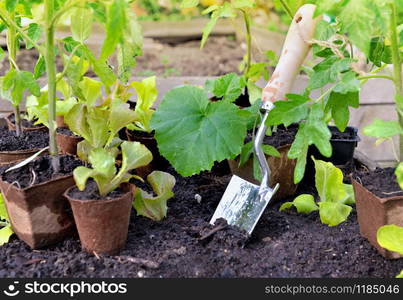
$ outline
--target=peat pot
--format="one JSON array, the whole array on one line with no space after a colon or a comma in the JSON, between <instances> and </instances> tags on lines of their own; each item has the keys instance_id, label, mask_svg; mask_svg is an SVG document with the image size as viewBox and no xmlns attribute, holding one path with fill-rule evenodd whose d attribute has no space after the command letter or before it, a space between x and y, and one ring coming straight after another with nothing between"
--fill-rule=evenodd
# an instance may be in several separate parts
<instances>
[{"instance_id":1,"label":"peat pot","mask_svg":"<svg viewBox=\"0 0 403 300\"><path fill-rule=\"evenodd\" d=\"M14 120L13 122L12 118L14 115L14 113L8 114L5 118L7 125L7 126L10 131L14 131L16 130L16 126ZM25 131L36 131L41 130L45 131L49 129L47 127L43 125L38 125L40 126L30 127L26 127L22 126L22 130Z\"/></svg>"},{"instance_id":2,"label":"peat pot","mask_svg":"<svg viewBox=\"0 0 403 300\"><path fill-rule=\"evenodd\" d=\"M403 255L396 252L392 252L385 249L380 246L377 241L377 232L380 227L385 225L394 224L399 226L403 226L403 196L399 196L384 198L380 198L365 188L364 186L354 179L352 179L356 201L356 205L360 234L364 237L385 257L391 259L401 258Z\"/></svg>"},{"instance_id":3,"label":"peat pot","mask_svg":"<svg viewBox=\"0 0 403 300\"><path fill-rule=\"evenodd\" d=\"M104 200L94 200L88 199L82 200L73 198L70 193L76 186L72 187L63 194L70 202L77 227L81 243L84 250L91 253L114 255L118 254L124 247L126 243L131 209L133 198L134 186L125 182L121 187L125 192L122 196L115 198Z\"/></svg>"},{"instance_id":4,"label":"peat pot","mask_svg":"<svg viewBox=\"0 0 403 300\"><path fill-rule=\"evenodd\" d=\"M29 149L25 150L7 151L0 151L0 166L15 163L22 160L26 159L31 156L40 151L42 149Z\"/></svg>"},{"instance_id":5,"label":"peat pot","mask_svg":"<svg viewBox=\"0 0 403 300\"><path fill-rule=\"evenodd\" d=\"M18 188L16 184L0 181L0 188L5 200L6 207L9 215L12 227L17 236L32 248L37 249L56 243L75 232L74 220L68 212L68 203L63 196L64 191L74 184L73 176L69 175L38 184L25 188Z\"/></svg>"},{"instance_id":6,"label":"peat pot","mask_svg":"<svg viewBox=\"0 0 403 300\"><path fill-rule=\"evenodd\" d=\"M75 155L77 154L77 145L81 140L82 142L83 138L79 136L77 136L73 134L67 134L63 131L61 131L58 127L57 135L56 133L56 138L59 150L62 154L66 154ZM66 130L68 129L64 128L62 128Z\"/></svg>"},{"instance_id":7,"label":"peat pot","mask_svg":"<svg viewBox=\"0 0 403 300\"><path fill-rule=\"evenodd\" d=\"M296 160L292 160L287 157L288 152L291 146L292 145L285 145L276 149L280 152L280 157L276 157L266 156L271 171L270 182L270 186L274 186L276 183L280 183L280 188L274 196L273 200L278 200L294 195L297 189L298 185L294 183L294 172L296 164ZM261 184L254 178L253 173L253 160L249 159L243 166L239 167L239 157L234 160L228 160L229 165L232 173L248 181L257 185Z\"/></svg>"}]
</instances>

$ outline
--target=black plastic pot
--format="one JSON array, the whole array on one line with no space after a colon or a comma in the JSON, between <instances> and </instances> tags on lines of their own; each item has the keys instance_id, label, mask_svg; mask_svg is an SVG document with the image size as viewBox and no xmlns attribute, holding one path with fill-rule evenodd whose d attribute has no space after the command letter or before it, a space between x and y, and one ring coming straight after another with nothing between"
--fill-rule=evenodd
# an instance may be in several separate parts
<instances>
[{"instance_id":1,"label":"black plastic pot","mask_svg":"<svg viewBox=\"0 0 403 300\"><path fill-rule=\"evenodd\" d=\"M309 158L313 155L317 159L331 162L335 165L344 165L353 159L355 149L357 146L360 139L358 135L358 129L355 127L347 127L344 133L349 134L350 138L340 138L336 136L342 133L334 126L329 126L329 128L332 133L332 137L330 141L333 149L332 157L328 158L321 155L317 148L314 146L310 146L308 153Z\"/></svg>"}]
</instances>

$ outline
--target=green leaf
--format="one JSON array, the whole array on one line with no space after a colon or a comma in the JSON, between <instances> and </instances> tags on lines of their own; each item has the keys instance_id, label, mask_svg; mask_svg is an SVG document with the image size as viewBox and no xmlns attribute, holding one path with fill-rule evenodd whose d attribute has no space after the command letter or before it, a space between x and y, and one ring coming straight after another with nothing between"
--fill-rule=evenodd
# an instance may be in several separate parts
<instances>
[{"instance_id":1,"label":"green leaf","mask_svg":"<svg viewBox=\"0 0 403 300\"><path fill-rule=\"evenodd\" d=\"M342 199L339 201L342 203L350 206L356 203L355 199L355 195L353 187L351 184L343 184L344 188L344 189L346 192L346 196Z\"/></svg>"},{"instance_id":2,"label":"green leaf","mask_svg":"<svg viewBox=\"0 0 403 300\"><path fill-rule=\"evenodd\" d=\"M42 32L42 27L35 23L30 23L27 30L27 34L31 39L32 41L36 42L41 38ZM26 49L30 49L34 47L32 43L27 40L26 43Z\"/></svg>"},{"instance_id":3,"label":"green leaf","mask_svg":"<svg viewBox=\"0 0 403 300\"><path fill-rule=\"evenodd\" d=\"M340 80L335 86L333 90L334 92L343 94L352 93L360 91L360 86L361 86L360 82L357 78L357 74L352 71L348 71L350 72L343 73L341 76Z\"/></svg>"},{"instance_id":4,"label":"green leaf","mask_svg":"<svg viewBox=\"0 0 403 300\"><path fill-rule=\"evenodd\" d=\"M403 269L400 273L400 274L397 275L396 278L403 278Z\"/></svg>"},{"instance_id":5,"label":"green leaf","mask_svg":"<svg viewBox=\"0 0 403 300\"><path fill-rule=\"evenodd\" d=\"M77 103L77 102L76 98L72 97L69 98L64 100L60 100L56 101L56 112L58 116L65 116Z\"/></svg>"},{"instance_id":6,"label":"green leaf","mask_svg":"<svg viewBox=\"0 0 403 300\"><path fill-rule=\"evenodd\" d=\"M403 189L403 164L401 161L396 169L395 174L397 178L397 181L401 189Z\"/></svg>"},{"instance_id":7,"label":"green leaf","mask_svg":"<svg viewBox=\"0 0 403 300\"><path fill-rule=\"evenodd\" d=\"M212 91L217 98L222 98L223 101L228 102L234 102L241 95L245 85L243 80L241 80L241 77L234 73L229 73L215 80L213 85L213 89Z\"/></svg>"},{"instance_id":8,"label":"green leaf","mask_svg":"<svg viewBox=\"0 0 403 300\"><path fill-rule=\"evenodd\" d=\"M136 113L131 109L129 104L118 101L118 99L114 99L116 100L112 102L112 106L110 109L108 126L110 131L110 135L107 143L110 144L117 133L123 128L135 121L137 117Z\"/></svg>"},{"instance_id":9,"label":"green leaf","mask_svg":"<svg viewBox=\"0 0 403 300\"><path fill-rule=\"evenodd\" d=\"M97 174L101 174L103 176L107 178L112 178L116 172L115 163L115 158L106 150L102 148L98 148L91 151L89 155L89 161L92 167L96 172Z\"/></svg>"},{"instance_id":10,"label":"green leaf","mask_svg":"<svg viewBox=\"0 0 403 300\"><path fill-rule=\"evenodd\" d=\"M267 121L267 125L272 126L283 124L287 127L292 124L300 121L304 119L308 116L309 110L308 102L310 98L299 95L293 94L287 94L288 101L277 101L274 109L270 113Z\"/></svg>"},{"instance_id":11,"label":"green leaf","mask_svg":"<svg viewBox=\"0 0 403 300\"><path fill-rule=\"evenodd\" d=\"M0 220L4 220L9 221L9 218L7 210L5 204L4 198L1 192L0 194Z\"/></svg>"},{"instance_id":12,"label":"green leaf","mask_svg":"<svg viewBox=\"0 0 403 300\"><path fill-rule=\"evenodd\" d=\"M288 153L288 157L291 159L297 159L297 161L294 172L294 183L297 183L301 181L304 175L305 171L309 141L308 136L307 138L305 128L307 124L303 123L300 126L293 143Z\"/></svg>"},{"instance_id":13,"label":"green leaf","mask_svg":"<svg viewBox=\"0 0 403 300\"><path fill-rule=\"evenodd\" d=\"M233 3L234 7L238 9L249 8L254 8L256 5L255 1L247 0L234 0Z\"/></svg>"},{"instance_id":14,"label":"green leaf","mask_svg":"<svg viewBox=\"0 0 403 300\"><path fill-rule=\"evenodd\" d=\"M386 45L385 42L385 38L383 37L376 37L371 40L369 56L368 57L369 60L379 67L382 65L382 62L387 64L391 64L392 60L391 47Z\"/></svg>"},{"instance_id":15,"label":"green leaf","mask_svg":"<svg viewBox=\"0 0 403 300\"><path fill-rule=\"evenodd\" d=\"M342 75L342 73L349 70L352 62L352 60L348 58L338 59L335 55L327 58L315 66L313 69L315 71L310 78L309 84L308 85L308 89L312 90L324 87L327 84L336 82Z\"/></svg>"},{"instance_id":16,"label":"green leaf","mask_svg":"<svg viewBox=\"0 0 403 300\"><path fill-rule=\"evenodd\" d=\"M106 33L106 37L102 47L101 54L101 60L105 61L114 51L117 45L123 41L123 34L125 31L125 27L127 22L125 10L127 5L125 0L114 0L108 10L107 16Z\"/></svg>"},{"instance_id":17,"label":"green leaf","mask_svg":"<svg viewBox=\"0 0 403 300\"><path fill-rule=\"evenodd\" d=\"M41 77L41 76L45 74L46 68L45 60L43 56L41 55L37 61L34 68L34 78L37 79Z\"/></svg>"},{"instance_id":18,"label":"green leaf","mask_svg":"<svg viewBox=\"0 0 403 300\"><path fill-rule=\"evenodd\" d=\"M167 93L151 121L151 128L155 129L159 149L162 155L167 158L177 171L183 176L190 176L205 170L210 170L215 162L233 158L240 154L246 134L246 128L247 119L242 111L234 104L221 101L211 103L206 92L196 86L184 86L173 89Z\"/></svg>"},{"instance_id":19,"label":"green leaf","mask_svg":"<svg viewBox=\"0 0 403 300\"><path fill-rule=\"evenodd\" d=\"M147 180L151 185L156 196L151 195L143 190L138 188L135 193L135 199L133 203L133 207L135 208L138 215L142 215L155 221L159 221L166 217L167 213L167 201L175 195L172 191L175 184L175 177L167 173L159 171L153 171L149 176L148 174Z\"/></svg>"},{"instance_id":20,"label":"green leaf","mask_svg":"<svg viewBox=\"0 0 403 300\"><path fill-rule=\"evenodd\" d=\"M338 202L345 198L347 194L343 182L343 175L342 171L329 162L326 162L312 158L315 164L315 184L320 198L322 202Z\"/></svg>"},{"instance_id":21,"label":"green leaf","mask_svg":"<svg viewBox=\"0 0 403 300\"><path fill-rule=\"evenodd\" d=\"M138 142L130 142L126 141L121 144L122 154L122 164L120 172L127 172L133 169L139 168L139 167L148 165L153 159L152 154L147 148L147 147Z\"/></svg>"},{"instance_id":22,"label":"green leaf","mask_svg":"<svg viewBox=\"0 0 403 300\"><path fill-rule=\"evenodd\" d=\"M92 141L90 128L89 127L87 121L87 111L88 111L87 107L83 104L77 104L71 108L69 112L65 115L64 120L65 122L68 126L71 131L77 134L82 137L86 140L88 141Z\"/></svg>"},{"instance_id":23,"label":"green leaf","mask_svg":"<svg viewBox=\"0 0 403 300\"><path fill-rule=\"evenodd\" d=\"M95 172L91 169L85 167L79 166L81 167L77 167L73 172L74 179L76 184L80 191L83 191L85 188L87 180L95 174Z\"/></svg>"},{"instance_id":24,"label":"green leaf","mask_svg":"<svg viewBox=\"0 0 403 300\"><path fill-rule=\"evenodd\" d=\"M243 166L250 158L253 153L253 143L252 141L243 145L242 149L240 154L239 167Z\"/></svg>"},{"instance_id":25,"label":"green leaf","mask_svg":"<svg viewBox=\"0 0 403 300\"><path fill-rule=\"evenodd\" d=\"M345 221L348 217L352 210L350 206L343 204L339 202L319 202L319 212L320 218L322 223L327 225L330 226L336 226Z\"/></svg>"},{"instance_id":26,"label":"green leaf","mask_svg":"<svg viewBox=\"0 0 403 300\"><path fill-rule=\"evenodd\" d=\"M18 3L18 0L5 0L5 5L6 9L10 12L14 11Z\"/></svg>"},{"instance_id":27,"label":"green leaf","mask_svg":"<svg viewBox=\"0 0 403 300\"><path fill-rule=\"evenodd\" d=\"M262 88L256 85L256 83L251 80L248 80L247 83L247 89L249 97L249 101L252 105L256 103L260 98L261 100L262 92Z\"/></svg>"},{"instance_id":28,"label":"green leaf","mask_svg":"<svg viewBox=\"0 0 403 300\"><path fill-rule=\"evenodd\" d=\"M0 47L0 62L5 58L6 54L2 47Z\"/></svg>"},{"instance_id":29,"label":"green leaf","mask_svg":"<svg viewBox=\"0 0 403 300\"><path fill-rule=\"evenodd\" d=\"M403 227L398 226L393 224L389 225L385 225L379 228L377 232L377 240L380 246L390 251L397 252L401 254L403 254Z\"/></svg>"},{"instance_id":30,"label":"green leaf","mask_svg":"<svg viewBox=\"0 0 403 300\"><path fill-rule=\"evenodd\" d=\"M10 225L9 225L0 229L0 246L1 246L9 242L10 237L14 234L13 230L12 230Z\"/></svg>"},{"instance_id":31,"label":"green leaf","mask_svg":"<svg viewBox=\"0 0 403 300\"><path fill-rule=\"evenodd\" d=\"M86 101L87 106L91 107L95 106L96 102L102 95L102 84L101 82L88 77L83 77L83 79L79 82L79 86Z\"/></svg>"},{"instance_id":32,"label":"green leaf","mask_svg":"<svg viewBox=\"0 0 403 300\"><path fill-rule=\"evenodd\" d=\"M338 129L343 133L348 125L350 114L349 107L358 108L359 104L359 92L350 92L346 94L336 93L338 92L332 92L329 97L327 104L326 110L330 110L334 121Z\"/></svg>"},{"instance_id":33,"label":"green leaf","mask_svg":"<svg viewBox=\"0 0 403 300\"><path fill-rule=\"evenodd\" d=\"M183 0L181 4L181 8L185 8L184 9L188 8L192 8L198 6L199 2L199 0Z\"/></svg>"},{"instance_id":34,"label":"green leaf","mask_svg":"<svg viewBox=\"0 0 403 300\"><path fill-rule=\"evenodd\" d=\"M281 211L291 208L293 206L296 208L298 213L301 213L308 214L319 209L314 200L314 196L307 194L302 194L295 198L293 202L288 202L284 203L280 208L280 212Z\"/></svg>"},{"instance_id":35,"label":"green leaf","mask_svg":"<svg viewBox=\"0 0 403 300\"><path fill-rule=\"evenodd\" d=\"M156 78L157 77L153 76L148 78L143 79L142 82L132 82L131 85L135 89L137 93L137 97L135 111L137 118L135 123L136 127L142 130L150 133L152 130L150 127L151 118L154 113L154 109L152 109L152 105L154 104L157 99L158 95L158 91L156 85Z\"/></svg>"},{"instance_id":36,"label":"green leaf","mask_svg":"<svg viewBox=\"0 0 403 300\"><path fill-rule=\"evenodd\" d=\"M280 157L281 155L278 150L274 147L270 145L262 145L263 152L267 155L275 157Z\"/></svg>"},{"instance_id":37,"label":"green leaf","mask_svg":"<svg viewBox=\"0 0 403 300\"><path fill-rule=\"evenodd\" d=\"M31 94L40 97L40 86L36 81L33 74L29 72L25 71L20 71L13 69L4 76L3 83L3 90L10 91L11 100L14 106L19 105L23 97L25 90L29 90Z\"/></svg>"},{"instance_id":38,"label":"green leaf","mask_svg":"<svg viewBox=\"0 0 403 300\"><path fill-rule=\"evenodd\" d=\"M82 43L88 39L90 35L92 30L93 18L93 10L85 7L76 7L72 10L71 17L71 26L70 26L73 38L77 41Z\"/></svg>"},{"instance_id":39,"label":"green leaf","mask_svg":"<svg viewBox=\"0 0 403 300\"><path fill-rule=\"evenodd\" d=\"M399 123L395 121L386 121L378 119L376 119L372 124L365 127L364 127L363 131L365 135L372 137L381 138L390 138L396 135L403 134L403 129L401 128Z\"/></svg>"}]
</instances>

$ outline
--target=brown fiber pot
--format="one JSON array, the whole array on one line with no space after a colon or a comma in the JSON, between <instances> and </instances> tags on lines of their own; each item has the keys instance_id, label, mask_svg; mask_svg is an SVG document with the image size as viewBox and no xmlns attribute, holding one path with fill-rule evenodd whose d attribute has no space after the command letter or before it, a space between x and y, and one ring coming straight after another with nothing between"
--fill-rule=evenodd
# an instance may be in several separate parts
<instances>
[{"instance_id":1,"label":"brown fiber pot","mask_svg":"<svg viewBox=\"0 0 403 300\"><path fill-rule=\"evenodd\" d=\"M68 128L68 127L64 120L64 116L56 116L56 123L58 128Z\"/></svg>"},{"instance_id":2,"label":"brown fiber pot","mask_svg":"<svg viewBox=\"0 0 403 300\"><path fill-rule=\"evenodd\" d=\"M7 124L7 126L10 131L14 131L16 130L16 126L15 123L10 120L10 119L13 114L12 112L11 114L7 115L5 119ZM25 131L41 131L41 130L45 131L49 129L47 127L42 125L43 126L37 126L33 128L23 127L22 130Z\"/></svg>"},{"instance_id":3,"label":"brown fiber pot","mask_svg":"<svg viewBox=\"0 0 403 300\"><path fill-rule=\"evenodd\" d=\"M271 172L270 183L273 187L276 183L280 183L280 187L272 200L278 200L294 195L297 189L298 185L294 183L293 179L294 177L294 172L296 164L296 160L292 160L287 157L291 145L285 145L276 149L280 152L280 157L276 158L277 157L266 156ZM249 159L243 166L239 167L239 157L234 160L228 160L229 165L231 170L233 174L238 176L252 183L259 185L260 183L254 178L253 173L253 160Z\"/></svg>"},{"instance_id":4,"label":"brown fiber pot","mask_svg":"<svg viewBox=\"0 0 403 300\"><path fill-rule=\"evenodd\" d=\"M64 191L75 183L72 175L62 177L21 189L8 182L0 181L0 188L4 196L5 202L12 226L14 231L20 239L27 243L31 248L36 249L44 247L58 242L75 232L75 229L73 217L68 212L68 203L63 196Z\"/></svg>"},{"instance_id":5,"label":"brown fiber pot","mask_svg":"<svg viewBox=\"0 0 403 300\"><path fill-rule=\"evenodd\" d=\"M57 143L59 148L59 151L63 154L77 155L77 145L81 140L82 142L83 138L78 136L72 136L59 133L57 133L56 136Z\"/></svg>"},{"instance_id":6,"label":"brown fiber pot","mask_svg":"<svg viewBox=\"0 0 403 300\"><path fill-rule=\"evenodd\" d=\"M69 196L69 192L76 187L72 187L63 194L70 202L82 245L85 251L92 253L114 255L118 254L125 246L127 238L130 215L135 187L130 184L126 183L121 185L126 193L121 197L109 200L84 200L74 199Z\"/></svg>"},{"instance_id":7,"label":"brown fiber pot","mask_svg":"<svg viewBox=\"0 0 403 300\"><path fill-rule=\"evenodd\" d=\"M392 252L385 249L380 246L377 241L377 231L382 226L392 224L400 226L403 226L403 196L385 198L381 198L375 195L354 179L352 179L352 182L354 189L360 234L364 237L378 250L380 254L389 259L395 259L403 257L403 255L396 252Z\"/></svg>"},{"instance_id":8,"label":"brown fiber pot","mask_svg":"<svg viewBox=\"0 0 403 300\"><path fill-rule=\"evenodd\" d=\"M7 151L0 151L0 166L3 165L11 164L25 159L35 154L36 153L42 149L27 149L27 150ZM42 154L44 154L47 152L45 151L46 152Z\"/></svg>"}]
</instances>

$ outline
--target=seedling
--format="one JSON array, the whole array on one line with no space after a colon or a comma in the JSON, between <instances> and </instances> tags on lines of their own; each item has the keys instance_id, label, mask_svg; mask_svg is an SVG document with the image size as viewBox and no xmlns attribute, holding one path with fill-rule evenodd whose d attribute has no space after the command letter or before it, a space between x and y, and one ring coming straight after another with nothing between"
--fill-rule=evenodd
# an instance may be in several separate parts
<instances>
[{"instance_id":1,"label":"seedling","mask_svg":"<svg viewBox=\"0 0 403 300\"><path fill-rule=\"evenodd\" d=\"M9 69L5 76L0 78L0 95L5 99L9 100L13 104L16 129L16 135L19 137L22 131L21 120L20 104L23 98L25 90L27 90L33 95L40 96L40 89L39 85L36 81L37 77L31 72L21 70L17 64L17 56L20 46L21 38L25 41L27 50L33 47L32 41L35 42L41 37L42 31L39 25L33 22L26 26L22 26L21 18L27 18L32 19L30 6L32 5L31 1L21 0L16 1L9 1L3 2L0 6L0 18L3 23L2 29L7 28L6 38L7 42ZM4 52L1 48L0 53L0 61L6 56Z\"/></svg>"},{"instance_id":2,"label":"seedling","mask_svg":"<svg viewBox=\"0 0 403 300\"><path fill-rule=\"evenodd\" d=\"M115 156L106 150L101 148L93 149L88 156L91 168L81 166L75 169L73 173L77 187L82 191L85 189L86 183L89 178L93 178L97 185L100 195L105 196L109 193L117 189L122 183L127 182L132 178L139 178L138 176L130 174L130 171L142 166L149 164L152 160L152 154L145 146L137 142L128 142L126 141L121 144L122 163L119 172L116 168L116 161Z\"/></svg>"},{"instance_id":3,"label":"seedling","mask_svg":"<svg viewBox=\"0 0 403 300\"><path fill-rule=\"evenodd\" d=\"M292 202L286 202L280 207L280 211L286 210L294 206L297 210L298 213L303 213L307 214L319 210L321 222L329 226L336 226L345 221L353 209L350 207L355 203L353 187L351 185L343 183L343 176L342 171L329 162L327 162L316 160L312 157L314 161L316 173L315 178L315 182L320 201L316 203L313 196L309 194L303 194L299 196Z\"/></svg>"}]
</instances>

